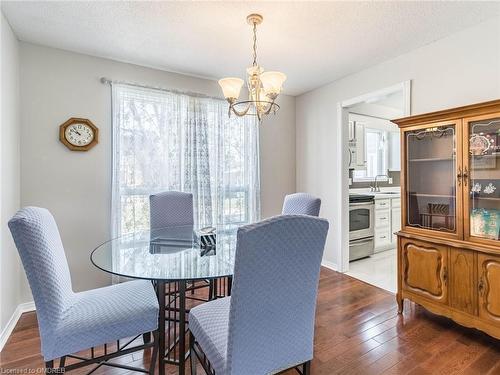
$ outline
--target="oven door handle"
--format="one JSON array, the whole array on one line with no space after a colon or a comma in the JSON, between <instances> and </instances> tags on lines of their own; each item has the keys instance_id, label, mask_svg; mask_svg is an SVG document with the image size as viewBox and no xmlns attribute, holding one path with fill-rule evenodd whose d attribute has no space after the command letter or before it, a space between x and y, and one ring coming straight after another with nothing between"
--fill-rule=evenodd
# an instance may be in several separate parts
<instances>
[{"instance_id":1,"label":"oven door handle","mask_svg":"<svg viewBox=\"0 0 500 375\"><path fill-rule=\"evenodd\" d=\"M349 206L362 206L360 205L370 206L374 205L374 202L359 202L355 203L349 203Z\"/></svg>"},{"instance_id":2,"label":"oven door handle","mask_svg":"<svg viewBox=\"0 0 500 375\"><path fill-rule=\"evenodd\" d=\"M374 238L372 237L368 237L370 238L365 238L354 240L349 241L349 245L359 245L367 243L374 241Z\"/></svg>"}]
</instances>

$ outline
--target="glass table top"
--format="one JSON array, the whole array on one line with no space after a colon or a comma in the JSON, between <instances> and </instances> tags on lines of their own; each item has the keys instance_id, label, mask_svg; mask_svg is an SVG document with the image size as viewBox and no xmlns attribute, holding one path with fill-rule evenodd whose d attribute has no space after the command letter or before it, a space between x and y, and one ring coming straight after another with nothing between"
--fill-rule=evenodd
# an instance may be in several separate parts
<instances>
[{"instance_id":1,"label":"glass table top","mask_svg":"<svg viewBox=\"0 0 500 375\"><path fill-rule=\"evenodd\" d=\"M106 242L97 247L91 254L91 261L98 268L106 272L125 277L154 280L165 280L169 281L207 279L231 276L233 272L237 228L231 227L217 227L215 231L215 246L209 244L214 240L214 237L206 238L202 241L197 240L199 231L194 230L193 226L178 226L128 234Z\"/></svg>"}]
</instances>

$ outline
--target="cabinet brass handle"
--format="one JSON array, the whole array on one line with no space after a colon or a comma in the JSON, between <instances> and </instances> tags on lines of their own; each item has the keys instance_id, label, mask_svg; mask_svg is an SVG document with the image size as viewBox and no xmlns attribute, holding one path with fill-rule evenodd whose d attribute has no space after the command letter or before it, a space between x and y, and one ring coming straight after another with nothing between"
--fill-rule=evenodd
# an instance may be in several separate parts
<instances>
[{"instance_id":1,"label":"cabinet brass handle","mask_svg":"<svg viewBox=\"0 0 500 375\"><path fill-rule=\"evenodd\" d=\"M468 178L469 178L468 174L468 170L466 166L464 169L463 178L464 182L464 186L467 186L468 182Z\"/></svg>"},{"instance_id":2,"label":"cabinet brass handle","mask_svg":"<svg viewBox=\"0 0 500 375\"><path fill-rule=\"evenodd\" d=\"M481 277L478 284L478 289L479 293L482 297L483 294L484 288L484 282L483 277Z\"/></svg>"},{"instance_id":3,"label":"cabinet brass handle","mask_svg":"<svg viewBox=\"0 0 500 375\"><path fill-rule=\"evenodd\" d=\"M458 186L461 186L461 181L463 176L462 174L462 170L459 166L458 170L457 177Z\"/></svg>"}]
</instances>

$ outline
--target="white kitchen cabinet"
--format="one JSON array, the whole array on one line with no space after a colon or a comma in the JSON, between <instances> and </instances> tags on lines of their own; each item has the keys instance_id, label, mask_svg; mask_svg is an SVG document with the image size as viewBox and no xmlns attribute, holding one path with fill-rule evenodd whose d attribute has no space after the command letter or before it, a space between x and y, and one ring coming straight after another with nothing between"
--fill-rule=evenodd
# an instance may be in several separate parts
<instances>
[{"instance_id":1,"label":"white kitchen cabinet","mask_svg":"<svg viewBox=\"0 0 500 375\"><path fill-rule=\"evenodd\" d=\"M356 144L356 165L355 169L362 170L366 169L365 150L365 129L364 124L355 121L354 125Z\"/></svg>"},{"instance_id":2,"label":"white kitchen cabinet","mask_svg":"<svg viewBox=\"0 0 500 375\"><path fill-rule=\"evenodd\" d=\"M374 244L375 248L374 251L377 252L383 251L392 248L391 243L392 243L391 236L390 228L377 228L375 231L375 235Z\"/></svg>"},{"instance_id":3,"label":"white kitchen cabinet","mask_svg":"<svg viewBox=\"0 0 500 375\"><path fill-rule=\"evenodd\" d=\"M392 208L391 219L391 229L392 241L395 247L396 245L397 237L393 234L401 229L401 207L394 207Z\"/></svg>"},{"instance_id":4,"label":"white kitchen cabinet","mask_svg":"<svg viewBox=\"0 0 500 375\"><path fill-rule=\"evenodd\" d=\"M375 197L375 209L378 210L390 209L391 207L391 199L388 198L384 199Z\"/></svg>"},{"instance_id":5,"label":"white kitchen cabinet","mask_svg":"<svg viewBox=\"0 0 500 375\"><path fill-rule=\"evenodd\" d=\"M357 170L366 170L365 133L365 128L364 124L356 121L349 121L349 168Z\"/></svg>"},{"instance_id":6,"label":"white kitchen cabinet","mask_svg":"<svg viewBox=\"0 0 500 375\"><path fill-rule=\"evenodd\" d=\"M384 228L390 228L391 226L391 213L390 209L376 209L375 214L375 227Z\"/></svg>"},{"instance_id":7,"label":"white kitchen cabinet","mask_svg":"<svg viewBox=\"0 0 500 375\"><path fill-rule=\"evenodd\" d=\"M374 237L375 247L375 253L394 248L397 246L396 237L392 234L401 228L401 202L400 197L388 198L382 197L378 198L375 195L375 233Z\"/></svg>"}]
</instances>

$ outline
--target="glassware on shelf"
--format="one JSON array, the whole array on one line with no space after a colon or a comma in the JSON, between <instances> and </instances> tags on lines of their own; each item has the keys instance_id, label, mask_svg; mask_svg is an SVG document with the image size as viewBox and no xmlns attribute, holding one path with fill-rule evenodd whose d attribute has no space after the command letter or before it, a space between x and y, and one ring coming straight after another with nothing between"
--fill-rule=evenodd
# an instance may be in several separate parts
<instances>
[{"instance_id":1,"label":"glassware on shelf","mask_svg":"<svg viewBox=\"0 0 500 375\"><path fill-rule=\"evenodd\" d=\"M500 139L500 117L478 121L469 122L469 155L470 177L469 205L470 213L470 226L469 231L471 236L489 239L500 240L500 147L499 143Z\"/></svg>"}]
</instances>

